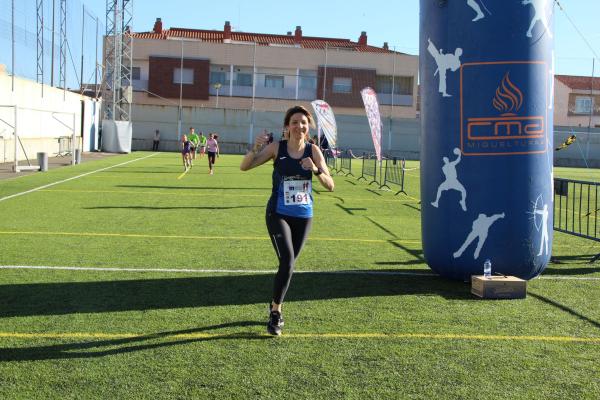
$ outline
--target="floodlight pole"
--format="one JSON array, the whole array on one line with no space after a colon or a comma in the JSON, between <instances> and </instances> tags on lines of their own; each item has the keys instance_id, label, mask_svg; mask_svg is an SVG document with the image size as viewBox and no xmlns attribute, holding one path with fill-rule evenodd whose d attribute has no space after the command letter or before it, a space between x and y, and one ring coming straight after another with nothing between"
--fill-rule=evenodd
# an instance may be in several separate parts
<instances>
[{"instance_id":1,"label":"floodlight pole","mask_svg":"<svg viewBox=\"0 0 600 400\"><path fill-rule=\"evenodd\" d=\"M55 0L52 0L52 27L51 32L52 30L51 47L51 57L50 86L54 87L54 71L55 37Z\"/></svg>"},{"instance_id":2,"label":"floodlight pole","mask_svg":"<svg viewBox=\"0 0 600 400\"><path fill-rule=\"evenodd\" d=\"M588 138L586 146L586 159L590 158L589 157L589 150L591 130L592 121L594 109L594 98L593 94L594 86L595 62L595 58L592 58L592 73L591 77L590 96L590 109L588 127Z\"/></svg>"},{"instance_id":3,"label":"floodlight pole","mask_svg":"<svg viewBox=\"0 0 600 400\"><path fill-rule=\"evenodd\" d=\"M99 21L97 15L96 18L96 34L95 61L95 79L94 84L95 98L97 101L99 92L98 85L98 39Z\"/></svg>"},{"instance_id":4,"label":"floodlight pole","mask_svg":"<svg viewBox=\"0 0 600 400\"><path fill-rule=\"evenodd\" d=\"M11 89L14 93L15 79L15 2L16 1L12 0L11 15L11 30L12 52L11 63L12 75L11 79L12 83L12 89Z\"/></svg>"},{"instance_id":5,"label":"floodlight pole","mask_svg":"<svg viewBox=\"0 0 600 400\"><path fill-rule=\"evenodd\" d=\"M391 153L392 143L391 145L392 139L392 130L393 118L395 86L395 71L396 65L395 48L394 46L393 61L392 86L391 93L391 98L390 117L389 122L388 147L388 151L390 151Z\"/></svg>"},{"instance_id":6,"label":"floodlight pole","mask_svg":"<svg viewBox=\"0 0 600 400\"><path fill-rule=\"evenodd\" d=\"M73 117L72 136L72 145L71 143L72 157L71 164L74 165L76 164L76 157L75 153L76 149L77 146L75 145L76 135L76 117L75 113L73 113Z\"/></svg>"},{"instance_id":7,"label":"floodlight pole","mask_svg":"<svg viewBox=\"0 0 600 400\"><path fill-rule=\"evenodd\" d=\"M326 102L326 84L327 74L328 54L328 44L326 41L325 46L325 62L323 76L323 87L322 100Z\"/></svg>"},{"instance_id":8,"label":"floodlight pole","mask_svg":"<svg viewBox=\"0 0 600 400\"><path fill-rule=\"evenodd\" d=\"M18 108L15 104L14 109L14 161L14 173L19 172L18 165L18 136L17 131L18 127L17 126L17 112Z\"/></svg>"},{"instance_id":9,"label":"floodlight pole","mask_svg":"<svg viewBox=\"0 0 600 400\"><path fill-rule=\"evenodd\" d=\"M179 103L178 114L179 112L178 121L178 143L181 139L181 135L182 115L182 88L183 82L182 84L183 78L182 80L183 70L183 38L181 38L181 49L180 70L180 84Z\"/></svg>"},{"instance_id":10,"label":"floodlight pole","mask_svg":"<svg viewBox=\"0 0 600 400\"><path fill-rule=\"evenodd\" d=\"M222 86L220 82L219 84L218 82L213 85L214 89L215 87L216 93L216 103L215 108L218 108L219 96L219 90L221 87Z\"/></svg>"},{"instance_id":11,"label":"floodlight pole","mask_svg":"<svg viewBox=\"0 0 600 400\"><path fill-rule=\"evenodd\" d=\"M249 134L248 139L248 145L252 144L254 124L255 118L254 113L255 115L255 101L256 79L256 42L254 42L253 57L253 64L252 87L252 95L251 114L251 118Z\"/></svg>"},{"instance_id":12,"label":"floodlight pole","mask_svg":"<svg viewBox=\"0 0 600 400\"><path fill-rule=\"evenodd\" d=\"M80 76L80 86L79 90L82 91L84 86L84 48L85 43L84 39L85 35L85 19L86 13L85 8L85 4L83 4L82 7L82 24L81 45L81 55Z\"/></svg>"}]
</instances>

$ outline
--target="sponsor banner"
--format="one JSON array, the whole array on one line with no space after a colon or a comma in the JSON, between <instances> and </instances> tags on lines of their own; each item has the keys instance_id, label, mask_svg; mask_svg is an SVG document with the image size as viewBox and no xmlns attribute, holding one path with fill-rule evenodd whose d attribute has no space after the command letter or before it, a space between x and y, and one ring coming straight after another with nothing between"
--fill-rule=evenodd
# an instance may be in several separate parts
<instances>
[{"instance_id":1,"label":"sponsor banner","mask_svg":"<svg viewBox=\"0 0 600 400\"><path fill-rule=\"evenodd\" d=\"M546 64L540 61L512 62L502 62L466 63L461 68L461 89L460 93L461 127L460 135L462 153L467 156L497 156L542 153L547 152L548 142L548 114L547 83L548 69ZM481 101L481 97L489 99L488 101Z\"/></svg>"},{"instance_id":2,"label":"sponsor banner","mask_svg":"<svg viewBox=\"0 0 600 400\"><path fill-rule=\"evenodd\" d=\"M334 114L330 105L322 100L316 100L311 103L317 117L319 140L322 131L326 138L328 142L330 148L335 148L337 143L337 127Z\"/></svg>"},{"instance_id":3,"label":"sponsor banner","mask_svg":"<svg viewBox=\"0 0 600 400\"><path fill-rule=\"evenodd\" d=\"M371 87L367 87L361 90L361 94L365 107L366 113L371 131L372 137L377 158L378 161L381 161L381 135L382 125L380 116L379 107L375 91Z\"/></svg>"}]
</instances>

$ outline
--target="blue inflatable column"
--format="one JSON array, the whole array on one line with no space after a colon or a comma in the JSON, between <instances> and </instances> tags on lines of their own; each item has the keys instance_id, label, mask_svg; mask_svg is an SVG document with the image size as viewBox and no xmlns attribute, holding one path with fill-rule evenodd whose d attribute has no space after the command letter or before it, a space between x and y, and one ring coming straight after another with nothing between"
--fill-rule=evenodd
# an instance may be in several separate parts
<instances>
[{"instance_id":1,"label":"blue inflatable column","mask_svg":"<svg viewBox=\"0 0 600 400\"><path fill-rule=\"evenodd\" d=\"M421 163L422 236L424 256L428 264L435 272L451 278L465 280L482 273L484 260L491 259L493 271L529 279L542 272L550 259L553 233L553 198L552 187L553 143L553 34L552 30L553 0L494 1L484 0L420 0Z\"/></svg>"}]
</instances>

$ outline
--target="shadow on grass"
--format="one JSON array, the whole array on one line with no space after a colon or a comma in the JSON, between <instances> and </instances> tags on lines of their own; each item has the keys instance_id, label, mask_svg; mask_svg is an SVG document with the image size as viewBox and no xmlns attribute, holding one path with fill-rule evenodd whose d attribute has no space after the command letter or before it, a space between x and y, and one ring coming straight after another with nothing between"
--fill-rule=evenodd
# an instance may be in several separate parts
<instances>
[{"instance_id":1,"label":"shadow on grass","mask_svg":"<svg viewBox=\"0 0 600 400\"><path fill-rule=\"evenodd\" d=\"M404 206L415 210L419 212L421 212L421 208L420 207L416 207L410 204L405 203L404 205L403 203Z\"/></svg>"},{"instance_id":2,"label":"shadow on grass","mask_svg":"<svg viewBox=\"0 0 600 400\"><path fill-rule=\"evenodd\" d=\"M545 303L553 306L571 315L589 323L596 327L600 329L600 322L596 321L585 316L571 308L546 297L535 293L529 290L528 289L527 294Z\"/></svg>"},{"instance_id":3,"label":"shadow on grass","mask_svg":"<svg viewBox=\"0 0 600 400\"><path fill-rule=\"evenodd\" d=\"M164 171L158 171L153 169L143 170L112 170L105 172L108 174L120 173L127 174L164 174L175 175L181 173L180 168L175 169L173 166L170 170Z\"/></svg>"},{"instance_id":4,"label":"shadow on grass","mask_svg":"<svg viewBox=\"0 0 600 400\"><path fill-rule=\"evenodd\" d=\"M377 222L371 218L367 216L365 216L366 219L381 230L391 236L395 239L399 238L398 237L396 234L391 231L381 224Z\"/></svg>"},{"instance_id":5,"label":"shadow on grass","mask_svg":"<svg viewBox=\"0 0 600 400\"><path fill-rule=\"evenodd\" d=\"M543 275L564 275L568 276L573 275L582 275L589 274L600 273L600 267L594 267L592 266L588 267L584 267L574 268L569 266L565 266L561 268L548 267L544 270Z\"/></svg>"},{"instance_id":6,"label":"shadow on grass","mask_svg":"<svg viewBox=\"0 0 600 400\"><path fill-rule=\"evenodd\" d=\"M591 254L581 254L563 255L559 256L553 255L551 258L551 263L557 264L570 263L578 262L583 263L591 263L591 261L598 253L593 253Z\"/></svg>"},{"instance_id":7,"label":"shadow on grass","mask_svg":"<svg viewBox=\"0 0 600 400\"><path fill-rule=\"evenodd\" d=\"M596 254L579 254L576 255L552 256L549 266L544 270L544 274L559 275L581 275L599 273L600 271L600 265L593 263L589 263ZM578 267L573 267L575 265Z\"/></svg>"},{"instance_id":8,"label":"shadow on grass","mask_svg":"<svg viewBox=\"0 0 600 400\"><path fill-rule=\"evenodd\" d=\"M142 206L107 206L87 207L83 207L83 209L93 210L104 209L122 209L145 210L174 210L185 209L208 210L226 210L233 209L256 208L265 208L264 204L259 206L182 206L164 207Z\"/></svg>"},{"instance_id":9,"label":"shadow on grass","mask_svg":"<svg viewBox=\"0 0 600 400\"><path fill-rule=\"evenodd\" d=\"M374 190L367 188L365 190L374 194L378 196L382 196L382 194Z\"/></svg>"},{"instance_id":10,"label":"shadow on grass","mask_svg":"<svg viewBox=\"0 0 600 400\"><path fill-rule=\"evenodd\" d=\"M149 185L117 185L114 187L127 188L134 188L157 189L163 189L186 190L266 190L270 191L272 188L260 187L219 187L195 186L171 186Z\"/></svg>"},{"instance_id":11,"label":"shadow on grass","mask_svg":"<svg viewBox=\"0 0 600 400\"><path fill-rule=\"evenodd\" d=\"M253 331L239 332L219 335L215 334L205 337L185 337L185 335L189 335L229 328L244 328L258 326L264 326L265 322L241 321L205 327L177 331L161 332L153 334L117 339L88 341L82 342L20 348L0 348L0 362L17 361L33 361L55 359L93 358L122 354L190 343L228 339L263 340L271 338ZM178 335L183 337L178 339Z\"/></svg>"},{"instance_id":12,"label":"shadow on grass","mask_svg":"<svg viewBox=\"0 0 600 400\"><path fill-rule=\"evenodd\" d=\"M375 262L375 264L380 265L411 265L426 264L425 260L422 255L423 255L422 249L410 249L400 243L396 242L392 239L387 241L395 247L402 250L414 258L413 260L393 262ZM396 239L398 238L394 233L381 224L366 215L365 218L384 232Z\"/></svg>"},{"instance_id":13,"label":"shadow on grass","mask_svg":"<svg viewBox=\"0 0 600 400\"><path fill-rule=\"evenodd\" d=\"M45 315L62 315L76 313L93 313L203 307L256 304L266 303L272 296L273 274L210 276L160 279L121 280L86 282L33 283L0 285L0 318ZM411 295L424 295L441 296L448 299L472 299L469 288L462 283L446 280L435 275L423 276L427 271L422 269L379 271L343 271L331 273L308 272L294 274L286 302L348 298Z\"/></svg>"},{"instance_id":14,"label":"shadow on grass","mask_svg":"<svg viewBox=\"0 0 600 400\"><path fill-rule=\"evenodd\" d=\"M406 261L398 262L392 265L406 265L423 264L427 264L424 258L422 249L411 249L405 246L400 243L390 240L388 242L397 248L402 250L413 257L415 259ZM375 263L378 264L380 263Z\"/></svg>"},{"instance_id":15,"label":"shadow on grass","mask_svg":"<svg viewBox=\"0 0 600 400\"><path fill-rule=\"evenodd\" d=\"M353 208L345 207L338 203L335 204L335 205L350 215L357 215L353 212L358 211L366 211L369 209L365 208Z\"/></svg>"}]
</instances>

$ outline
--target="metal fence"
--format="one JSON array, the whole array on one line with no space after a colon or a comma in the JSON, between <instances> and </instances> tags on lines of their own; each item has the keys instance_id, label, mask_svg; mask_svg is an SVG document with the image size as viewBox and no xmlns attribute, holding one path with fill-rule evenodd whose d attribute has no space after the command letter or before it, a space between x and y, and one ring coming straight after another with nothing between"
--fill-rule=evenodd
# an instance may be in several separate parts
<instances>
[{"instance_id":1,"label":"metal fence","mask_svg":"<svg viewBox=\"0 0 600 400\"><path fill-rule=\"evenodd\" d=\"M383 170L383 182L381 187L384 187L391 190L391 188L387 185L388 183L398 185L401 189L395 194L403 193L407 194L404 189L405 169L405 160L403 159L399 160L395 158L385 160Z\"/></svg>"},{"instance_id":2,"label":"metal fence","mask_svg":"<svg viewBox=\"0 0 600 400\"><path fill-rule=\"evenodd\" d=\"M355 176L352 172L352 161L351 154L346 151L345 151L340 154L339 160L340 164L340 172L344 174L346 176Z\"/></svg>"},{"instance_id":3,"label":"metal fence","mask_svg":"<svg viewBox=\"0 0 600 400\"><path fill-rule=\"evenodd\" d=\"M379 184L378 175L380 178L381 172L378 173L378 161L375 155L371 154L363 153L362 162L362 166L361 175L358 180L364 179L365 181L369 181L368 184L370 185L374 183Z\"/></svg>"},{"instance_id":4,"label":"metal fence","mask_svg":"<svg viewBox=\"0 0 600 400\"><path fill-rule=\"evenodd\" d=\"M407 194L405 190L405 169L406 163L405 159L391 158L386 158L380 162L376 159L375 154L371 154L363 153L362 158L354 157L351 150L339 151L339 157L335 157L329 152L325 153L326 162L328 167L332 173L342 174L346 176L356 176L352 173L353 165L360 161L360 166L361 174L356 178L372 184L376 183L380 189L393 190L389 185L397 185L399 189L395 194L397 195L401 193Z\"/></svg>"},{"instance_id":5,"label":"metal fence","mask_svg":"<svg viewBox=\"0 0 600 400\"><path fill-rule=\"evenodd\" d=\"M596 241L600 241L600 233L598 223L598 213L600 212L599 193L599 189L600 183L594 182L555 178L554 181L554 217L553 228L557 231ZM591 261L596 261L600 256L600 254L594 257Z\"/></svg>"},{"instance_id":6,"label":"metal fence","mask_svg":"<svg viewBox=\"0 0 600 400\"><path fill-rule=\"evenodd\" d=\"M105 27L100 18L96 15L82 2L78 0L0 0L0 64L6 65L9 75L26 78L44 84L69 90L97 89L102 79L102 38L105 33ZM39 89L43 97L43 85Z\"/></svg>"}]
</instances>

